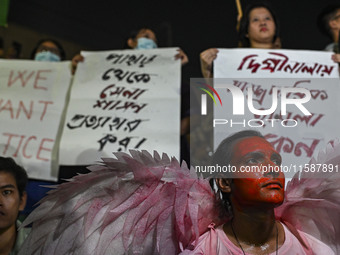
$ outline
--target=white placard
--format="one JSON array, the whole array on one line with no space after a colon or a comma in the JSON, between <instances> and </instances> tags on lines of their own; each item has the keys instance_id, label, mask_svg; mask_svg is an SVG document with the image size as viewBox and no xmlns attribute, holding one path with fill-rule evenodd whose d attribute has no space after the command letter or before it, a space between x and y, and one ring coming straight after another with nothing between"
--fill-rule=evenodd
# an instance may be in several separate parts
<instances>
[{"instance_id":1,"label":"white placard","mask_svg":"<svg viewBox=\"0 0 340 255\"><path fill-rule=\"evenodd\" d=\"M165 152L172 156L179 156L180 97L180 61L174 58L177 52L175 48L168 49L142 50L130 50L95 52L83 52L84 62L79 64L75 76L60 149L60 165L80 165L91 164L103 157L111 157L112 152L132 149Z\"/></svg>"},{"instance_id":2,"label":"white placard","mask_svg":"<svg viewBox=\"0 0 340 255\"><path fill-rule=\"evenodd\" d=\"M340 102L338 98L340 94L338 67L331 59L331 53L307 51L242 49L227 50L220 49L214 65L214 78L226 78L214 80L214 86L221 99L223 106L217 103L214 107L215 126L214 131L214 144L215 148L226 136L245 129L254 129L261 132L283 157L283 166L290 168L291 172L298 170L314 156L321 149L325 148L326 144L340 137L339 125L340 121ZM234 105L235 99L229 89L225 88L226 83L235 86L237 91L241 92L241 101ZM311 95L310 99L302 102L307 96L302 89L307 89ZM242 113L241 104L245 108ZM309 111L310 115L306 114L305 110ZM250 94L252 100L248 101Z\"/></svg>"},{"instance_id":3,"label":"white placard","mask_svg":"<svg viewBox=\"0 0 340 255\"><path fill-rule=\"evenodd\" d=\"M11 157L26 169L30 178L55 181L58 177L58 167L54 152L58 144L58 132L67 94L71 79L70 62L66 61L57 63L32 61L2 60L0 64L0 154L5 157Z\"/></svg>"},{"instance_id":4,"label":"white placard","mask_svg":"<svg viewBox=\"0 0 340 255\"><path fill-rule=\"evenodd\" d=\"M315 78L339 78L338 67L331 59L332 52L327 52L300 50L282 50L244 49L219 49L219 53L214 63L214 78L225 78L229 77L236 78Z\"/></svg>"}]
</instances>

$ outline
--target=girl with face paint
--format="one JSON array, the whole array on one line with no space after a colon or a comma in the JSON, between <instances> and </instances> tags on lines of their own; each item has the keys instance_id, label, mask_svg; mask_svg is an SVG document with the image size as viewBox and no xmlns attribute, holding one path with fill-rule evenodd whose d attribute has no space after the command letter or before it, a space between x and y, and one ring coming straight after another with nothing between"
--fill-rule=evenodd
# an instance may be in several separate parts
<instances>
[{"instance_id":1,"label":"girl with face paint","mask_svg":"<svg viewBox=\"0 0 340 255\"><path fill-rule=\"evenodd\" d=\"M217 179L216 181L220 190L228 195L231 204L233 219L223 226L223 231L234 246L240 248L242 252L253 254L262 254L264 251L267 254L274 253L281 247L284 241L284 230L281 224L275 220L274 208L282 204L284 197L284 174L280 171L269 171L268 169L277 169L281 164L281 157L269 143L263 138L259 136L250 136L235 140L232 144L232 152L231 165L236 167L237 170L232 179ZM263 165L267 167L267 171L262 170ZM252 169L252 171L244 172L247 169Z\"/></svg>"},{"instance_id":2,"label":"girl with face paint","mask_svg":"<svg viewBox=\"0 0 340 255\"><path fill-rule=\"evenodd\" d=\"M280 206L284 197L284 177L281 171L274 171L281 163L281 155L256 131L243 131L230 136L221 143L213 157L213 164L225 165L232 164L237 170L225 178L211 179L219 190L214 192L211 188L208 180L197 176L194 169L189 170L185 164L180 165L178 161L165 154L161 157L156 151L153 156L146 151L131 151L131 156L125 153L114 152L115 158L108 158L92 168L90 173L78 176L56 188L29 217L25 224L33 224L33 229L20 254L42 254L48 250L52 254L60 254L60 248L64 253L85 254L161 254L178 255L198 254L213 255L278 254L283 255L340 254L340 236L339 215L340 211L339 174L327 175L331 179L302 180L298 177L287 186L286 201ZM319 163L340 165L340 143L331 148L327 148L328 155L321 154L324 160ZM271 166L270 170L254 171L263 166ZM253 171L242 171L246 167L253 167ZM224 199L215 199L219 191ZM222 200L225 204L223 209L218 202ZM52 231L46 231L49 225ZM300 177L306 177L302 172Z\"/></svg>"},{"instance_id":3,"label":"girl with face paint","mask_svg":"<svg viewBox=\"0 0 340 255\"><path fill-rule=\"evenodd\" d=\"M311 236L279 221L275 216L274 209L284 202L284 192L285 178L283 173L280 169L281 161L281 156L273 147L259 132L247 130L235 134L225 139L218 147L213 157L213 165L225 166L229 164L237 169L229 178L211 179L221 194L223 205L223 212L229 219L226 223L217 227L210 226L211 230L201 236L194 250L190 251L186 250L181 254L271 254L335 254L328 246ZM317 252L310 250L311 245Z\"/></svg>"}]
</instances>

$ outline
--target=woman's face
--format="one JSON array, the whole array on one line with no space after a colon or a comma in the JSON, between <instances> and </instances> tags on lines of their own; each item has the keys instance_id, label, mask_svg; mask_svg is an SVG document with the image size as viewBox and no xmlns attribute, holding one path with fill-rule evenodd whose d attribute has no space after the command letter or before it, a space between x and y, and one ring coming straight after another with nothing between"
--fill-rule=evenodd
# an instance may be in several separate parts
<instances>
[{"instance_id":1,"label":"woman's face","mask_svg":"<svg viewBox=\"0 0 340 255\"><path fill-rule=\"evenodd\" d=\"M57 45L50 41L46 41L39 45L39 47L37 49L36 54L40 52L47 51L51 52L59 56L60 57L61 57L60 55L60 51Z\"/></svg>"},{"instance_id":2,"label":"woman's face","mask_svg":"<svg viewBox=\"0 0 340 255\"><path fill-rule=\"evenodd\" d=\"M270 206L282 204L284 197L284 175L280 168L281 162L281 157L277 151L273 148L271 144L264 139L256 136L254 137L248 137L238 140L233 147L233 154L231 163L238 171L234 176L231 186L231 197L234 205L235 204L250 206L258 205L262 206L266 205Z\"/></svg>"},{"instance_id":3,"label":"woman's face","mask_svg":"<svg viewBox=\"0 0 340 255\"><path fill-rule=\"evenodd\" d=\"M251 46L255 43L273 43L274 38L276 29L275 23L273 18L271 14L267 9L263 7L258 7L260 8L255 8L249 12L249 20L248 33L247 35L250 41Z\"/></svg>"},{"instance_id":4,"label":"woman's face","mask_svg":"<svg viewBox=\"0 0 340 255\"><path fill-rule=\"evenodd\" d=\"M140 49L145 49L156 48L157 46L157 41L155 33L152 30L148 29L141 29L138 33L134 39L130 38L129 39L127 43L130 48L135 49L135 48ZM148 39L143 42L138 41L141 39ZM141 43L145 45L140 45ZM151 42L149 41L152 40Z\"/></svg>"},{"instance_id":5,"label":"woman's face","mask_svg":"<svg viewBox=\"0 0 340 255\"><path fill-rule=\"evenodd\" d=\"M146 38L153 40L154 42L158 42L157 41L155 34L152 30L148 29L141 29L138 33L136 37L136 40L143 37Z\"/></svg>"}]
</instances>

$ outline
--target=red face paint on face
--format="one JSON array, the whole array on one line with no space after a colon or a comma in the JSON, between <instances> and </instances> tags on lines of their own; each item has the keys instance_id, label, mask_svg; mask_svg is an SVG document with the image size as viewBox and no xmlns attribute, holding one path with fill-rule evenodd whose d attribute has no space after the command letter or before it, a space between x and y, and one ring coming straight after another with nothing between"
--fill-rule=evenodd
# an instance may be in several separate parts
<instances>
[{"instance_id":1,"label":"red face paint on face","mask_svg":"<svg viewBox=\"0 0 340 255\"><path fill-rule=\"evenodd\" d=\"M233 147L233 154L231 162L236 167L238 171L234 176L232 184L232 199L236 201L238 204L251 205L279 205L283 202L284 196L284 174L280 171L281 157L270 144L264 138L256 137L248 137L237 140Z\"/></svg>"}]
</instances>

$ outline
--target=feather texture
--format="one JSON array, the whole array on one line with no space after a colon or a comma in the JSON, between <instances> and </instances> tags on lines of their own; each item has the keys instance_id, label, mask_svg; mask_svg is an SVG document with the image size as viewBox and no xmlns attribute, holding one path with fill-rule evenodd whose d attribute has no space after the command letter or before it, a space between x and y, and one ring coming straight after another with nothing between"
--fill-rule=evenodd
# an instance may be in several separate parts
<instances>
[{"instance_id":1,"label":"feather texture","mask_svg":"<svg viewBox=\"0 0 340 255\"><path fill-rule=\"evenodd\" d=\"M131 156L124 153L115 153L115 158L107 158L100 164L90 167L91 173L76 176L67 182L59 185L44 198L37 209L31 213L24 223L26 225L33 223L32 231L22 247L20 254L47 254L58 255L75 254L79 255L130 254L179 254L180 247L185 248L205 232L212 221L218 222L218 212L215 205L215 196L210 187L208 180L198 178L193 168L189 169L184 162L181 167L177 159L171 159L164 153L161 158L156 151L152 157L147 151L130 151Z\"/></svg>"},{"instance_id":2,"label":"feather texture","mask_svg":"<svg viewBox=\"0 0 340 255\"><path fill-rule=\"evenodd\" d=\"M284 222L288 222L300 230L314 236L328 245L334 250L335 254L340 254L340 163L340 145L338 141L334 141L333 145L329 144L326 149L320 152L316 158L311 160L307 166L301 173L297 173L294 177L287 185L285 196L285 201L281 206L276 209L276 216ZM316 170L310 171L313 164Z\"/></svg>"}]
</instances>

